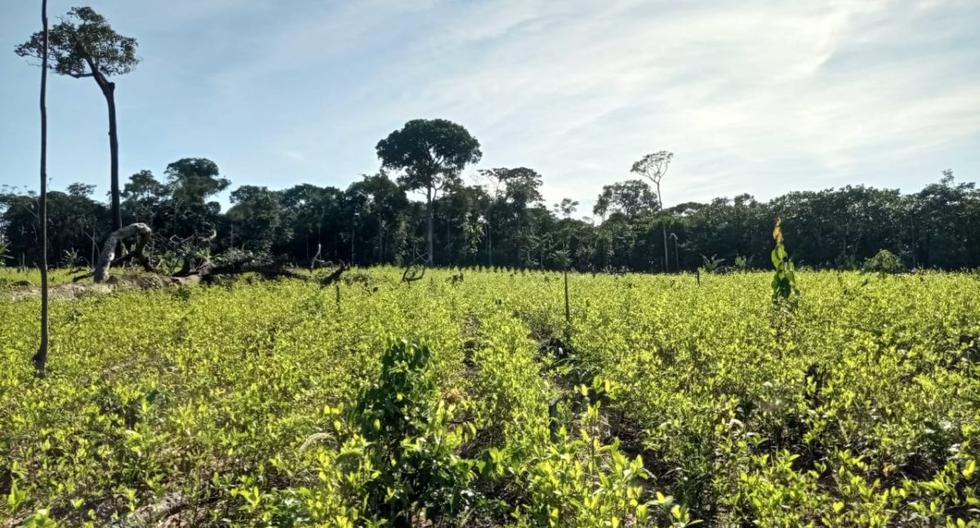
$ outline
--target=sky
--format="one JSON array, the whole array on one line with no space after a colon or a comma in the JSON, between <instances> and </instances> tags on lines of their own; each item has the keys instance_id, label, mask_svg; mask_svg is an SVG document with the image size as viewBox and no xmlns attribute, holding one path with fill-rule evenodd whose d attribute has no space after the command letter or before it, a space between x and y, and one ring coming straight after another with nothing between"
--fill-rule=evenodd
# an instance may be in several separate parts
<instances>
[{"instance_id":1,"label":"sky","mask_svg":"<svg viewBox=\"0 0 980 528\"><path fill-rule=\"evenodd\" d=\"M134 72L116 78L122 180L145 168L162 178L166 164L184 157L210 157L234 185L264 185L276 190L301 183L343 187L380 167L374 149L377 141L414 118L445 118L463 125L482 143L483 161L465 171L467 182L477 182L477 169L525 166L542 173L547 204L568 197L582 202L579 214L588 214L603 185L631 178L630 164L650 151L669 150L676 154L662 185L665 205L749 193L763 200L788 192L862 184L914 192L951 168L960 181L976 181L980 166L980 8L978 0L834 0L830 1L438 0L89 0L119 33L138 38L141 63ZM38 169L38 69L12 51L40 26L38 1L0 0L0 112L0 184L36 190ZM106 104L93 80L49 76L49 177L55 190L77 181L96 184L100 198L108 189L109 163ZM52 24L77 1L48 0Z\"/></svg>"}]
</instances>

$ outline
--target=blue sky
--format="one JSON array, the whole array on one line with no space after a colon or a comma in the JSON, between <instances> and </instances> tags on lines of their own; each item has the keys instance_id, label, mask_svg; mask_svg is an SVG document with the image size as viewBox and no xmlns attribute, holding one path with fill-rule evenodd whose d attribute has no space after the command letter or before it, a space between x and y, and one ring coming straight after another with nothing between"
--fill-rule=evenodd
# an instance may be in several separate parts
<instances>
[{"instance_id":1,"label":"blue sky","mask_svg":"<svg viewBox=\"0 0 980 528\"><path fill-rule=\"evenodd\" d=\"M142 62L134 73L117 78L122 178L145 168L160 176L166 164L182 157L209 157L235 185L253 184L279 188L305 182L343 187L379 166L373 149L378 140L410 119L442 117L464 124L482 143L484 159L466 175L473 182L478 168L527 165L543 173L548 204L569 196L582 202L585 215L603 185L628 178L630 164L647 152L665 149L676 153L663 187L666 205L748 192L763 200L788 191L865 184L914 191L951 168L960 180L976 181L980 164L980 1L782 1L425 0L312 1L308 0L90 0L119 32L139 38ZM36 93L39 72L11 50L39 27L38 1L6 0L0 22L0 114L0 184L36 188L38 123ZM56 190L76 181L98 184L100 197L108 188L107 118L104 100L92 80L49 77L49 175ZM48 0L52 19L77 3Z\"/></svg>"}]
</instances>

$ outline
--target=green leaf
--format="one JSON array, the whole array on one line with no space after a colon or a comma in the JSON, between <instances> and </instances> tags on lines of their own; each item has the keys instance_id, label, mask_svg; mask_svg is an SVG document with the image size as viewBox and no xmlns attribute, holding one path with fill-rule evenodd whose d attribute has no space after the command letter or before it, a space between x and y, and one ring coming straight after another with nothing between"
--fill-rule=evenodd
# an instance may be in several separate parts
<instances>
[{"instance_id":1,"label":"green leaf","mask_svg":"<svg viewBox=\"0 0 980 528\"><path fill-rule=\"evenodd\" d=\"M973 475L976 469L976 460L971 459L964 469L962 471L963 476L968 479Z\"/></svg>"}]
</instances>

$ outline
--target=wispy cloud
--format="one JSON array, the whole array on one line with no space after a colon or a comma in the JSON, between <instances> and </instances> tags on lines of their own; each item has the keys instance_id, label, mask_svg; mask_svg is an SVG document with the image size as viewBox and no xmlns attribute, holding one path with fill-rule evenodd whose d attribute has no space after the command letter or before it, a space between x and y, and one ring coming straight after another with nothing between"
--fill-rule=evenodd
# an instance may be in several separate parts
<instances>
[{"instance_id":1,"label":"wispy cloud","mask_svg":"<svg viewBox=\"0 0 980 528\"><path fill-rule=\"evenodd\" d=\"M228 162L236 182L284 185L304 180L342 185L377 166L372 148L379 138L413 117L446 117L464 124L484 143L484 166L528 165L542 172L549 201L570 197L589 205L604 184L627 178L629 164L647 151L667 149L677 152L664 192L668 203L750 191L764 198L787 190L859 183L916 188L950 165L974 180L980 162L980 3L968 0L828 0L823 2L713 1L474 0L279 2L268 0L177 1L144 5L154 18L145 24L148 59L139 72L151 83L172 90L141 110L151 114L187 112L181 119L153 121L159 127L182 125L181 142ZM121 18L132 7L120 1L112 11ZM153 79L153 71L166 71L168 79ZM198 130L185 124L195 120L204 124Z\"/></svg>"}]
</instances>

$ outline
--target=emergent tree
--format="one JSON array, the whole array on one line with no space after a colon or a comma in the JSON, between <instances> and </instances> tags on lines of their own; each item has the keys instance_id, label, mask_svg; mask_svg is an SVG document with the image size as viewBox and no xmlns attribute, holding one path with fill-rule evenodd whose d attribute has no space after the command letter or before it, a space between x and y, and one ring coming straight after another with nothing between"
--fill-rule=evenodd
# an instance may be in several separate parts
<instances>
[{"instance_id":1,"label":"emergent tree","mask_svg":"<svg viewBox=\"0 0 980 528\"><path fill-rule=\"evenodd\" d=\"M656 193L661 212L663 209L663 203L661 189L661 182L663 177L666 173L673 156L673 152L663 151L648 154L633 164L631 172L638 174L648 179L653 182L656 188ZM664 271L668 271L668 253L666 223L662 223L664 251Z\"/></svg>"},{"instance_id":2,"label":"emergent tree","mask_svg":"<svg viewBox=\"0 0 980 528\"><path fill-rule=\"evenodd\" d=\"M122 225L120 202L118 146L115 99L115 84L109 77L131 72L139 61L136 55L137 41L133 38L120 35L114 31L105 18L89 7L75 7L70 10L66 18L50 29L48 36L48 52L44 47L44 36L42 32L35 33L30 39L15 49L17 55L34 57L40 60L42 65L59 74L77 78L92 77L107 101L109 119L111 210L113 231L119 229Z\"/></svg>"},{"instance_id":3,"label":"emergent tree","mask_svg":"<svg viewBox=\"0 0 980 528\"><path fill-rule=\"evenodd\" d=\"M433 201L440 190L459 179L459 174L467 164L478 162L482 156L479 143L464 127L444 119L418 119L407 122L401 130L396 130L377 144L376 150L384 168L404 171L398 182L408 190L425 190L427 214L427 261L430 265L434 262L433 229L434 220Z\"/></svg>"}]
</instances>

